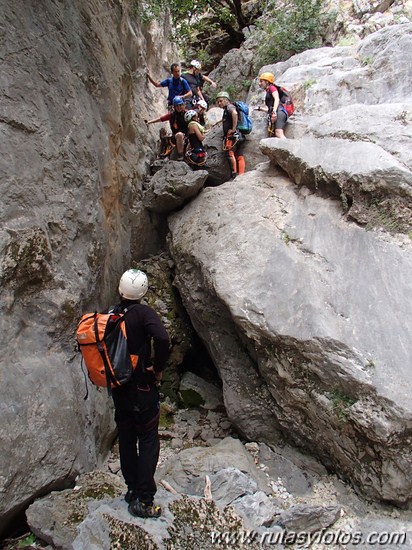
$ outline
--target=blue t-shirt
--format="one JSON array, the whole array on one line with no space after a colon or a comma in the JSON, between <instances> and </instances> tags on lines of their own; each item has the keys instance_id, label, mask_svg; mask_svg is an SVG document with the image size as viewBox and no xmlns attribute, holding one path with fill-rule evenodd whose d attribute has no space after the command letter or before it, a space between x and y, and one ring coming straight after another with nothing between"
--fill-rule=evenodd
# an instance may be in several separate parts
<instances>
[{"instance_id":1,"label":"blue t-shirt","mask_svg":"<svg viewBox=\"0 0 412 550\"><path fill-rule=\"evenodd\" d=\"M191 89L188 83L184 78L180 77L178 78L170 77L161 81L160 84L162 87L166 87L169 89L168 100L168 104L172 106L174 97L183 95L190 91Z\"/></svg>"}]
</instances>

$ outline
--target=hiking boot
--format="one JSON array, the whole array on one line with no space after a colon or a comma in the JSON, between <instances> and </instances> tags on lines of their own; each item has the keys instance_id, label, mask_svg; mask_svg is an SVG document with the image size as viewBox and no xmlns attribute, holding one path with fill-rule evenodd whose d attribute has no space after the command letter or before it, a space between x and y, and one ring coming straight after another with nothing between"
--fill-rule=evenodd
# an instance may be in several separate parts
<instances>
[{"instance_id":1,"label":"hiking boot","mask_svg":"<svg viewBox=\"0 0 412 550\"><path fill-rule=\"evenodd\" d=\"M138 495L136 494L136 490L134 489L129 488L125 495L124 499L126 502L127 503L131 503L132 501L137 499Z\"/></svg>"},{"instance_id":2,"label":"hiking boot","mask_svg":"<svg viewBox=\"0 0 412 550\"><path fill-rule=\"evenodd\" d=\"M147 518L158 518L161 514L161 507L157 506L152 503L148 504L142 502L137 499L130 503L128 507L128 510L130 514L136 517Z\"/></svg>"}]
</instances>

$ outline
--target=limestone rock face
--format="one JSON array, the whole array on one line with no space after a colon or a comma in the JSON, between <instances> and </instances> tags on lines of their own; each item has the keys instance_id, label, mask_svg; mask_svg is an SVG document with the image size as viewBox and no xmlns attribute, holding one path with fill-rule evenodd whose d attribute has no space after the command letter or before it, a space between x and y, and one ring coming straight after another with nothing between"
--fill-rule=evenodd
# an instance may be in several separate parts
<instances>
[{"instance_id":1,"label":"limestone rock face","mask_svg":"<svg viewBox=\"0 0 412 550\"><path fill-rule=\"evenodd\" d=\"M167 161L163 167L152 177L144 192L143 199L143 205L150 210L159 213L167 213L180 207L197 194L203 186L208 176L207 170L195 170L194 172L186 162L176 161Z\"/></svg>"},{"instance_id":2,"label":"limestone rock face","mask_svg":"<svg viewBox=\"0 0 412 550\"><path fill-rule=\"evenodd\" d=\"M283 63L261 68L276 73L277 82L292 91L297 110L286 126L286 136L296 138L287 142L274 139L263 140L260 148L275 163L285 170L294 182L341 199L347 216L369 227L381 226L390 231L408 233L412 227L412 181L410 148L412 135L412 93L405 84L412 76L412 64L408 61L412 52L412 23L385 28L369 36L356 47L336 48L322 48L305 52ZM262 94L255 85L248 98L252 105L262 101Z\"/></svg>"},{"instance_id":3,"label":"limestone rock face","mask_svg":"<svg viewBox=\"0 0 412 550\"><path fill-rule=\"evenodd\" d=\"M410 394L412 353L410 292L412 207L411 140L412 96L408 84L412 76L412 24L404 24L379 30L355 47L325 48L305 52L286 61L260 70L274 72L277 82L291 91L297 108L285 131L290 140L263 139L259 147L272 161L217 189L211 187L181 212L170 217L170 249L176 264L176 282L195 327L209 349L222 377L224 399L230 419L246 437L274 443L280 431L321 458L325 465L340 473L373 498L403 504L411 502L412 414ZM265 98L255 83L246 101L252 106L261 104ZM253 113L262 130L265 114ZM279 174L278 165L288 174L290 181Z\"/></svg>"},{"instance_id":4,"label":"limestone rock face","mask_svg":"<svg viewBox=\"0 0 412 550\"><path fill-rule=\"evenodd\" d=\"M38 494L70 484L79 471L86 470L98 463L110 444L114 431L112 413L106 393L90 387L89 400L84 401L85 387L79 356L75 354L74 329L81 312L98 309L114 299L117 279L133 258L138 259L156 249L157 241L148 213L138 202L154 143L154 135L148 134L143 120L163 96L146 93L144 64L157 65L159 52L168 55L169 50L162 40L167 30L153 27L151 35L131 23L122 1L45 1L32 6L6 0L2 3L1 140L2 148L1 161L0 297L1 309L0 408L2 421L0 425L0 534L7 525L8 520Z\"/></svg>"},{"instance_id":5,"label":"limestone rock face","mask_svg":"<svg viewBox=\"0 0 412 550\"><path fill-rule=\"evenodd\" d=\"M195 328L208 347L222 378L225 404L230 419L247 438L273 442L280 431L321 458L325 464L350 479L371 497L402 503L409 501L412 487L411 469L412 443L409 437L412 419L410 358L412 351L410 332L412 317L408 296L412 263L412 248L409 241L402 245L388 234L367 231L343 218L339 203L301 190L267 164L217 188L208 188L181 212L170 216L170 249L176 264L176 282Z\"/></svg>"}]
</instances>

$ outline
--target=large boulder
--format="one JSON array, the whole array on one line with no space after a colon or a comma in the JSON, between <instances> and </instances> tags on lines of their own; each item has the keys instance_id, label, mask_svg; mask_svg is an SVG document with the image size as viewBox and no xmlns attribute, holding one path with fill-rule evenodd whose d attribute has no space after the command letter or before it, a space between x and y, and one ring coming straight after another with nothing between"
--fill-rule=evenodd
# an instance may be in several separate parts
<instances>
[{"instance_id":1,"label":"large boulder","mask_svg":"<svg viewBox=\"0 0 412 550\"><path fill-rule=\"evenodd\" d=\"M148 210L159 213L167 213L178 208L187 202L197 194L203 186L208 176L207 170L197 170L193 171L185 162L171 160L166 162L162 168L156 172L145 187L142 200L143 204Z\"/></svg>"},{"instance_id":2,"label":"large boulder","mask_svg":"<svg viewBox=\"0 0 412 550\"><path fill-rule=\"evenodd\" d=\"M176 283L195 328L205 342L222 378L225 404L231 420L247 438L275 441L280 432L321 458L325 464L353 482L372 498L403 504L410 501L412 486L411 468L412 446L408 434L412 426L412 405L408 390L411 384L410 358L412 350L409 328L412 322L412 311L405 297L409 294L412 248L410 242L378 232L369 232L343 219L339 203L298 188L267 163L234 182L207 189L181 212L170 217L170 250L176 263Z\"/></svg>"},{"instance_id":3,"label":"large boulder","mask_svg":"<svg viewBox=\"0 0 412 550\"><path fill-rule=\"evenodd\" d=\"M371 226L379 224L389 230L397 232L408 232L412 227L412 172L393 155L386 151L380 146L369 141L358 141L333 137L321 137L308 136L298 140L287 140L265 139L260 142L261 150L272 160L284 169L296 184L305 186L316 191L325 193L342 201L343 206L349 217L360 223Z\"/></svg>"},{"instance_id":4,"label":"large boulder","mask_svg":"<svg viewBox=\"0 0 412 550\"><path fill-rule=\"evenodd\" d=\"M407 302L411 265L411 176L410 163L411 127L411 93L408 84L412 76L412 23L382 29L355 46L312 50L293 57L286 62L262 68L275 73L277 82L292 90L298 110L289 122L291 140L264 139L260 148L272 161L219 188L208 189L186 209L170 218L170 249L176 263L176 282L194 325L205 342L219 370L223 382L224 400L231 420L246 437L274 442L280 432L319 456L324 463L374 498L399 504L410 503L412 484L410 468L412 448L408 434L411 428L412 410L407 388L411 385L410 357L412 344L409 333L412 312ZM252 106L262 104L263 98L255 83L247 100ZM274 165L280 166L291 179L282 178Z\"/></svg>"}]
</instances>

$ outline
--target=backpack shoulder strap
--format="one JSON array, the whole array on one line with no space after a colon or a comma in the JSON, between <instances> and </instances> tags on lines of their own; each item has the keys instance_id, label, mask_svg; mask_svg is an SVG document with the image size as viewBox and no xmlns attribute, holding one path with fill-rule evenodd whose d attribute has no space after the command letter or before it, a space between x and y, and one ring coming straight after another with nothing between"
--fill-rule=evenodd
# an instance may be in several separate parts
<instances>
[{"instance_id":1,"label":"backpack shoulder strap","mask_svg":"<svg viewBox=\"0 0 412 550\"><path fill-rule=\"evenodd\" d=\"M130 304L129 306L125 308L123 313L125 314L127 313L136 307L139 304Z\"/></svg>"}]
</instances>

